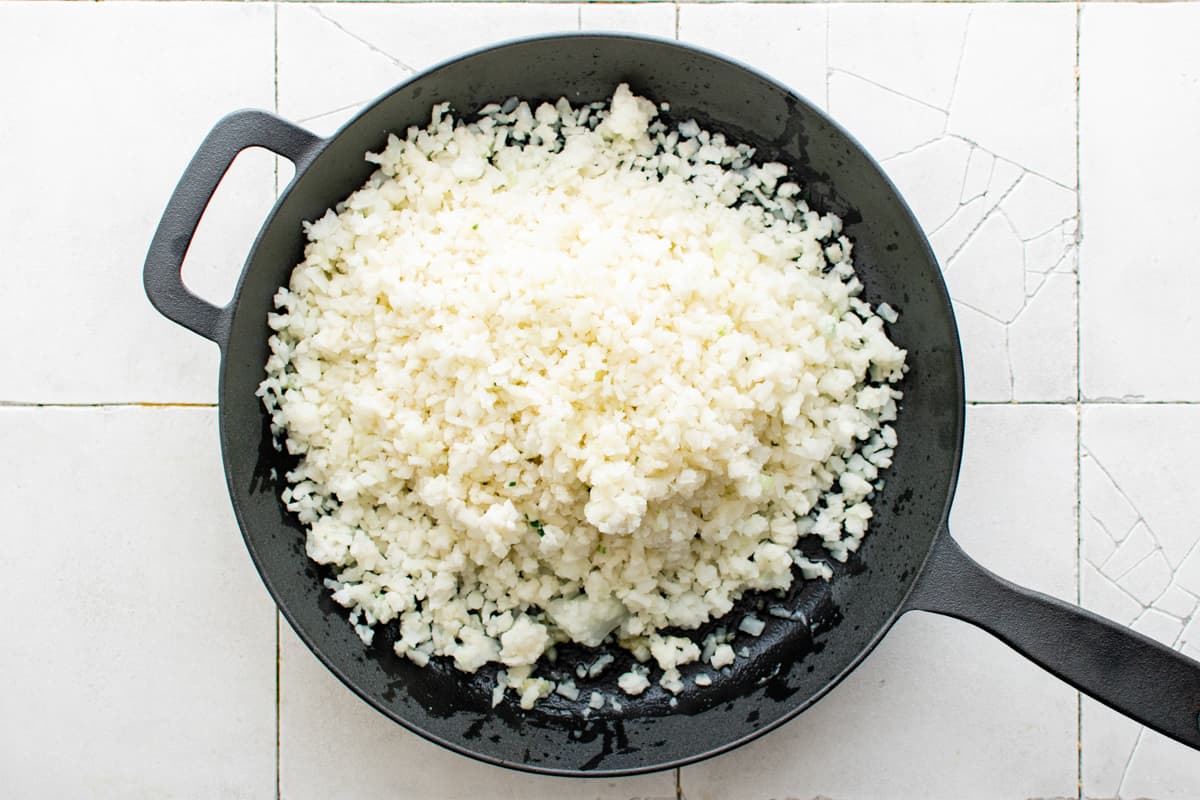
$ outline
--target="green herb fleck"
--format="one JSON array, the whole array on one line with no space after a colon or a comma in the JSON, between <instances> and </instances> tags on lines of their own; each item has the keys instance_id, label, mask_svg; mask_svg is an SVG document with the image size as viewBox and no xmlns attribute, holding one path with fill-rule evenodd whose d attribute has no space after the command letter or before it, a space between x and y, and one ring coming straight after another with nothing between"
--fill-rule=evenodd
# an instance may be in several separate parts
<instances>
[{"instance_id":1,"label":"green herb fleck","mask_svg":"<svg viewBox=\"0 0 1200 800\"><path fill-rule=\"evenodd\" d=\"M516 482L514 481L508 481L507 486L511 488L516 486Z\"/></svg>"},{"instance_id":2,"label":"green herb fleck","mask_svg":"<svg viewBox=\"0 0 1200 800\"><path fill-rule=\"evenodd\" d=\"M605 546L603 545L599 545L598 550L599 554L606 554L607 550Z\"/></svg>"},{"instance_id":3,"label":"green herb fleck","mask_svg":"<svg viewBox=\"0 0 1200 800\"><path fill-rule=\"evenodd\" d=\"M717 332L718 336L725 336L727 332L725 328L719 328Z\"/></svg>"},{"instance_id":4,"label":"green herb fleck","mask_svg":"<svg viewBox=\"0 0 1200 800\"><path fill-rule=\"evenodd\" d=\"M476 224L472 225L472 230L478 230L478 228L479 226L477 222Z\"/></svg>"}]
</instances>

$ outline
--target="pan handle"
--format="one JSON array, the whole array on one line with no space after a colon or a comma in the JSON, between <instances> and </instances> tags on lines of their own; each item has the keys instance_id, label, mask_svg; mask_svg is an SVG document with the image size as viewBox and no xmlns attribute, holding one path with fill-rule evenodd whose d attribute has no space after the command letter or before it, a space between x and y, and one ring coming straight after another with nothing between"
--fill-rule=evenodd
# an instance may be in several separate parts
<instances>
[{"instance_id":1,"label":"pan handle","mask_svg":"<svg viewBox=\"0 0 1200 800\"><path fill-rule=\"evenodd\" d=\"M204 140L184 172L169 201L151 243L144 266L143 278L145 291L152 304L167 318L216 343L224 350L232 307L218 307L191 293L183 283L181 271L184 259L199 221L219 183L237 155L250 147L261 147L293 161L298 176L320 150L325 140L308 131L265 111L245 110L232 113L220 120Z\"/></svg>"},{"instance_id":2,"label":"pan handle","mask_svg":"<svg viewBox=\"0 0 1200 800\"><path fill-rule=\"evenodd\" d=\"M904 610L921 610L952 616L981 627L1056 676L1117 711L1184 744L1200 750L1200 664L1143 635L1076 606L1014 584L994 574L971 559L944 529L938 534L928 560L904 605Z\"/></svg>"}]
</instances>

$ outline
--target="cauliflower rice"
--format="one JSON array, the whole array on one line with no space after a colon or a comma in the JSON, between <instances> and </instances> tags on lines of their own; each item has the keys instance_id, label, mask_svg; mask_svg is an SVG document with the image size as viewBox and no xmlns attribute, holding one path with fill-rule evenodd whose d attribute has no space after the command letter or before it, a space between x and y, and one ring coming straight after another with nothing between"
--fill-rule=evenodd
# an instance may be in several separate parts
<instances>
[{"instance_id":1,"label":"cauliflower rice","mask_svg":"<svg viewBox=\"0 0 1200 800\"><path fill-rule=\"evenodd\" d=\"M621 84L608 104L490 104L470 123L455 120L445 103L434 107L429 125L390 137L367 184L306 228L305 258L276 296L266 378L259 389L281 446L300 458L282 498L307 528L306 553L337 576L326 583L368 644L377 623L399 622L395 652L421 665L441 655L466 672L501 664L495 702L510 688L527 709L556 687L533 673L540 658L561 641L598 646L610 638L661 670L658 683L672 693L681 690L680 666L705 658L714 669L734 661L728 643L701 648L665 628L693 629L728 612L747 590L785 590L797 571L806 579L830 576L828 564L806 560L795 549L800 536L817 536L837 561L858 548L872 515L868 499L897 442L892 427L906 355L886 337L882 317L863 301L839 218L808 209L782 163L754 164L752 149L689 122L670 127L653 104ZM650 684L644 667L620 677L622 689L639 694ZM579 697L573 683L560 694Z\"/></svg>"}]
</instances>

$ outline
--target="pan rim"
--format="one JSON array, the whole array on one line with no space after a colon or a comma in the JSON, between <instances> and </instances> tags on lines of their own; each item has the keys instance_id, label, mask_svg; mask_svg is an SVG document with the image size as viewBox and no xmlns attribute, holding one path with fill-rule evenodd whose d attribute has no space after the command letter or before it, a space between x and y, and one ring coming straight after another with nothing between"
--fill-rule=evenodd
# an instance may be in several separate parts
<instances>
[{"instance_id":1,"label":"pan rim","mask_svg":"<svg viewBox=\"0 0 1200 800\"><path fill-rule=\"evenodd\" d=\"M589 770L541 766L498 758L432 732L398 714L356 684L316 643L306 630L299 625L290 608L280 601L281 596L246 530L241 498L234 485L228 450L227 407L219 403L219 432L227 486L241 533L255 567L281 615L310 652L346 687L380 714L427 741L473 760L523 773L568 778L618 778L660 772L693 764L737 749L786 724L829 694L871 654L897 621L908 609L907 603L941 536L945 536L960 469L965 425L965 398L961 340L948 289L939 272L935 290L947 318L954 347L953 357L955 397L954 455L947 476L947 493L938 518L938 524L899 602L864 647L828 682L776 718L754 730L718 746L688 756L631 767ZM556 40L620 39L644 42L689 52L740 70L777 89L815 114L865 158L918 233L921 251L931 264L939 264L928 239L903 195L865 147L829 114L774 77L737 59L707 48L657 36L602 30L553 32L512 38L464 51L405 78L366 103L335 132L322 139L320 151L393 94L441 70L483 54L531 43ZM320 152L295 174L273 205L250 251L228 307L232 312L238 306L247 274L265 231ZM225 396L227 347L222 345L219 372L219 400Z\"/></svg>"}]
</instances>

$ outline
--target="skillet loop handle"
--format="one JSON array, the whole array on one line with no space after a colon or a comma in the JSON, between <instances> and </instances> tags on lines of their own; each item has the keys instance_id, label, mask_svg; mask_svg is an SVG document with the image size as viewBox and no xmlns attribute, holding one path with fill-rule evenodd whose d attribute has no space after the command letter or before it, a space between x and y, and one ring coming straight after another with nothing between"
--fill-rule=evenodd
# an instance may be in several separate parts
<instances>
[{"instance_id":1,"label":"skillet loop handle","mask_svg":"<svg viewBox=\"0 0 1200 800\"><path fill-rule=\"evenodd\" d=\"M199 221L219 183L237 155L249 147L261 147L293 161L298 176L320 150L325 141L308 131L265 111L246 110L233 113L221 119L203 141L172 194L151 243L144 266L143 277L145 291L152 304L167 318L225 348L232 307L218 307L189 292L182 280L182 265Z\"/></svg>"},{"instance_id":2,"label":"skillet loop handle","mask_svg":"<svg viewBox=\"0 0 1200 800\"><path fill-rule=\"evenodd\" d=\"M1179 742L1200 750L1200 663L1143 635L1076 606L1014 584L986 570L967 556L945 530L938 534L932 552L903 610L922 610L952 616L982 628L1061 679L1117 711Z\"/></svg>"}]
</instances>

